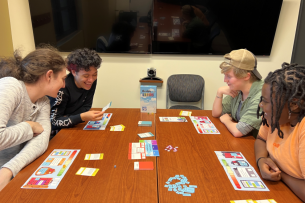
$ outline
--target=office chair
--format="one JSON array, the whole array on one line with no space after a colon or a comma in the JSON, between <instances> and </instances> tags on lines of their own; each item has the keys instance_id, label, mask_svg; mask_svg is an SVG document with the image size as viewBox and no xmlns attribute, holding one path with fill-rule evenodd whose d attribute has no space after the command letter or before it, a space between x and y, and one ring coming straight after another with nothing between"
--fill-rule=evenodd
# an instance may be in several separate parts
<instances>
[{"instance_id":1,"label":"office chair","mask_svg":"<svg viewBox=\"0 0 305 203\"><path fill-rule=\"evenodd\" d=\"M184 109L203 110L204 106L204 87L205 83L203 78L202 77L198 75L184 74L178 74L176 75L172 75L168 78L167 82L166 99L166 109ZM169 103L170 101L177 102L196 102L200 101L201 99L201 108L191 105L176 105L169 107Z\"/></svg>"}]
</instances>

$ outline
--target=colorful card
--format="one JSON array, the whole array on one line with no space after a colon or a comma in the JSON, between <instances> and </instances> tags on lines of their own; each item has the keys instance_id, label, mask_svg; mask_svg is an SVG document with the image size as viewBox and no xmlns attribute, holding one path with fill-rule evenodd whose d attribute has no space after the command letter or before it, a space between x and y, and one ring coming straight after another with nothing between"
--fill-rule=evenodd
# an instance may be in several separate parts
<instances>
[{"instance_id":1,"label":"colorful card","mask_svg":"<svg viewBox=\"0 0 305 203\"><path fill-rule=\"evenodd\" d=\"M134 162L134 170L152 170L154 169L153 162Z\"/></svg>"},{"instance_id":2,"label":"colorful card","mask_svg":"<svg viewBox=\"0 0 305 203\"><path fill-rule=\"evenodd\" d=\"M141 138L154 137L154 135L150 132L146 132L148 133L141 133L137 135Z\"/></svg>"},{"instance_id":3,"label":"colorful card","mask_svg":"<svg viewBox=\"0 0 305 203\"><path fill-rule=\"evenodd\" d=\"M140 104L141 112L152 113L156 113L157 105L157 86L140 85Z\"/></svg>"},{"instance_id":4,"label":"colorful card","mask_svg":"<svg viewBox=\"0 0 305 203\"><path fill-rule=\"evenodd\" d=\"M247 161L244 157L241 152L214 151L216 154L227 175L235 190L252 191L269 191L269 190L265 185L258 175L255 170Z\"/></svg>"},{"instance_id":5,"label":"colorful card","mask_svg":"<svg viewBox=\"0 0 305 203\"><path fill-rule=\"evenodd\" d=\"M195 127L195 128L199 134L220 134L220 133L215 126L210 120L208 117L204 116L191 116L190 118L192 122Z\"/></svg>"},{"instance_id":6,"label":"colorful card","mask_svg":"<svg viewBox=\"0 0 305 203\"><path fill-rule=\"evenodd\" d=\"M129 146L128 159L146 159L146 156L145 143L129 143Z\"/></svg>"},{"instance_id":7,"label":"colorful card","mask_svg":"<svg viewBox=\"0 0 305 203\"><path fill-rule=\"evenodd\" d=\"M145 142L145 148L146 156L159 156L159 152L157 142L156 140L139 140L139 143L143 143L144 144Z\"/></svg>"},{"instance_id":8,"label":"colorful card","mask_svg":"<svg viewBox=\"0 0 305 203\"><path fill-rule=\"evenodd\" d=\"M231 200L230 203L277 203L274 199L260 200L254 200L250 199L248 200Z\"/></svg>"},{"instance_id":9,"label":"colorful card","mask_svg":"<svg viewBox=\"0 0 305 203\"><path fill-rule=\"evenodd\" d=\"M100 169L94 168L90 168L82 167L77 171L76 175L89 176L95 176L99 170Z\"/></svg>"},{"instance_id":10,"label":"colorful card","mask_svg":"<svg viewBox=\"0 0 305 203\"><path fill-rule=\"evenodd\" d=\"M112 117L112 113L104 113L102 119L103 120L95 121L89 121L83 129L84 130L105 130L107 125L108 124L111 117Z\"/></svg>"},{"instance_id":11,"label":"colorful card","mask_svg":"<svg viewBox=\"0 0 305 203\"><path fill-rule=\"evenodd\" d=\"M184 117L159 117L160 121L163 122L187 122L187 119Z\"/></svg>"},{"instance_id":12,"label":"colorful card","mask_svg":"<svg viewBox=\"0 0 305 203\"><path fill-rule=\"evenodd\" d=\"M59 184L67 172L80 151L81 150L61 149L54 149L51 153L38 168L25 183L21 188L32 189L56 189Z\"/></svg>"},{"instance_id":13,"label":"colorful card","mask_svg":"<svg viewBox=\"0 0 305 203\"><path fill-rule=\"evenodd\" d=\"M98 153L100 154L87 154L85 155L85 159L83 160L99 160L103 159L104 154L102 153Z\"/></svg>"}]
</instances>

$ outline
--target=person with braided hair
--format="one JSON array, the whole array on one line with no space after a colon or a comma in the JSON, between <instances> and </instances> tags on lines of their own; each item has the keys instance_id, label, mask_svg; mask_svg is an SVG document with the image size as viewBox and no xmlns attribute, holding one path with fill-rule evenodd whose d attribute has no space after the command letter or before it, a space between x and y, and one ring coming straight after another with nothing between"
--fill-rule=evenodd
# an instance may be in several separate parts
<instances>
[{"instance_id":1,"label":"person with braided hair","mask_svg":"<svg viewBox=\"0 0 305 203\"><path fill-rule=\"evenodd\" d=\"M66 65L64 59L55 51L48 49L37 49L23 58L16 51L13 58L0 58L0 113L1 111L0 123L0 191L6 186L13 177L15 177L20 170L45 152L48 146L51 129L49 116L50 112L50 104L46 95L51 96L56 96L59 89L65 86L65 80L66 74L65 67Z\"/></svg>"},{"instance_id":2,"label":"person with braided hair","mask_svg":"<svg viewBox=\"0 0 305 203\"><path fill-rule=\"evenodd\" d=\"M56 98L49 98L51 103L51 112L52 136L54 136L60 129L72 127L79 123L86 121L94 121L101 120L104 112L98 111L89 111L91 108L96 87L97 80L97 76L98 68L100 67L102 60L96 51L85 48L82 49L78 49L70 53L67 58L68 71L70 72L65 80L66 84L65 88L61 88L58 93Z\"/></svg>"},{"instance_id":3,"label":"person with braided hair","mask_svg":"<svg viewBox=\"0 0 305 203\"><path fill-rule=\"evenodd\" d=\"M257 164L263 178L272 181L278 181L282 180L302 201L305 201L305 114L305 66L294 64L283 63L282 68L269 73L265 80L262 90L262 95L258 110L263 109L262 114L256 113L262 116L263 123L259 131L258 136L255 142L255 153Z\"/></svg>"}]
</instances>

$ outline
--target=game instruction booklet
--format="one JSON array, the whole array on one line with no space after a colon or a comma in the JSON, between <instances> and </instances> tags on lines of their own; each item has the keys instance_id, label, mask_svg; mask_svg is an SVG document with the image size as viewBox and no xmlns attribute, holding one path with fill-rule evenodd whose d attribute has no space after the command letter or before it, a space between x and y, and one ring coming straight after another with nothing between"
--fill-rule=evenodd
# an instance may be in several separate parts
<instances>
[{"instance_id":1,"label":"game instruction booklet","mask_svg":"<svg viewBox=\"0 0 305 203\"><path fill-rule=\"evenodd\" d=\"M187 119L184 117L159 117L160 121L163 122L187 122Z\"/></svg>"},{"instance_id":2,"label":"game instruction booklet","mask_svg":"<svg viewBox=\"0 0 305 203\"><path fill-rule=\"evenodd\" d=\"M199 134L220 134L220 133L215 126L210 120L207 116L190 116L190 118L192 122L193 123L195 128Z\"/></svg>"},{"instance_id":3,"label":"game instruction booklet","mask_svg":"<svg viewBox=\"0 0 305 203\"><path fill-rule=\"evenodd\" d=\"M263 182L255 170L248 162L244 157L241 152L221 151L215 151L216 154L228 177L235 190L250 191L270 191L267 187Z\"/></svg>"},{"instance_id":4,"label":"game instruction booklet","mask_svg":"<svg viewBox=\"0 0 305 203\"><path fill-rule=\"evenodd\" d=\"M56 189L59 184L69 169L71 165L77 156L79 154L80 150L64 149L54 149L51 153L38 168L32 175L25 183L21 188L30 189Z\"/></svg>"},{"instance_id":5,"label":"game instruction booklet","mask_svg":"<svg viewBox=\"0 0 305 203\"><path fill-rule=\"evenodd\" d=\"M104 113L102 119L103 120L95 121L89 121L83 129L84 130L105 130L108 123L112 115L112 113Z\"/></svg>"}]
</instances>

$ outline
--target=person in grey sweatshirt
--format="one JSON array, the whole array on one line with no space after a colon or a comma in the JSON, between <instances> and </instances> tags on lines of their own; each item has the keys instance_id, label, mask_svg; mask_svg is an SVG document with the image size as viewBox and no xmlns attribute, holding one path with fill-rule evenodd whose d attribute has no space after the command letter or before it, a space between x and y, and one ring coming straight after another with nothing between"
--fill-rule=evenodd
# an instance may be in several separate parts
<instances>
[{"instance_id":1,"label":"person in grey sweatshirt","mask_svg":"<svg viewBox=\"0 0 305 203\"><path fill-rule=\"evenodd\" d=\"M49 100L45 95L56 97L58 90L65 86L66 71L65 68L65 62L61 56L54 50L43 48L33 51L23 58L16 51L13 58L0 58L0 151L0 191L7 185L12 178L16 176L19 171L45 152L48 146L51 129L50 118L50 105Z\"/></svg>"}]
</instances>

